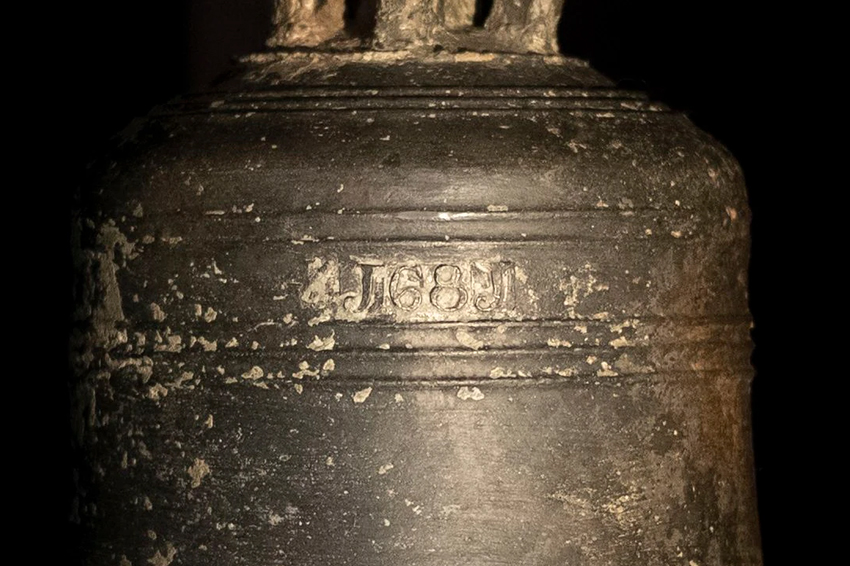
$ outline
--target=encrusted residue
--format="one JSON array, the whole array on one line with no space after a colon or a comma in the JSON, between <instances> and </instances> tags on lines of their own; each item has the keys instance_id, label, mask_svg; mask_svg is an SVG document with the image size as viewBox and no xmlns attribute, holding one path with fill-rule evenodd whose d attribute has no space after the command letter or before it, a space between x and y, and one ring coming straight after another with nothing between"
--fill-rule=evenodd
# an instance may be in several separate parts
<instances>
[{"instance_id":1,"label":"encrusted residue","mask_svg":"<svg viewBox=\"0 0 850 566\"><path fill-rule=\"evenodd\" d=\"M492 379L510 378L517 377L517 373L502 367L494 367L489 373L489 377Z\"/></svg>"},{"instance_id":2,"label":"encrusted residue","mask_svg":"<svg viewBox=\"0 0 850 566\"><path fill-rule=\"evenodd\" d=\"M125 319L117 271L139 255L134 245L110 220L98 225L91 221L79 219L72 233L72 248L75 267L74 303L76 308L73 314L74 326L70 337L71 365L77 379L73 400L74 413L72 423L77 441L82 444L86 428L96 426L96 386L109 387L110 372L125 367L138 368L144 381L150 377L150 360L139 359L137 363L113 361L107 353L129 342L127 332L122 326ZM82 246L84 240L94 242L87 247Z\"/></svg>"},{"instance_id":3,"label":"encrusted residue","mask_svg":"<svg viewBox=\"0 0 850 566\"><path fill-rule=\"evenodd\" d=\"M467 348L474 350L478 350L485 346L485 344L482 340L478 339L467 330L461 329L456 331L455 335L459 343Z\"/></svg>"},{"instance_id":4,"label":"encrusted residue","mask_svg":"<svg viewBox=\"0 0 850 566\"><path fill-rule=\"evenodd\" d=\"M153 566L170 566L177 554L177 550L172 543L166 542L165 555L159 550L151 557L146 561Z\"/></svg>"},{"instance_id":5,"label":"encrusted residue","mask_svg":"<svg viewBox=\"0 0 850 566\"><path fill-rule=\"evenodd\" d=\"M200 486L204 477L210 474L211 470L208 464L202 459L196 458L191 466L186 470L191 479L191 487L196 488Z\"/></svg>"},{"instance_id":6,"label":"encrusted residue","mask_svg":"<svg viewBox=\"0 0 850 566\"><path fill-rule=\"evenodd\" d=\"M125 320L117 276L117 272L121 265L136 257L134 246L113 224L105 224L99 229L94 248L83 249L80 241L83 229L81 224L74 230L74 258L79 279L75 288L75 320L79 322L87 322L86 336L79 343L92 348L110 349L127 341L126 332L118 328L118 323Z\"/></svg>"},{"instance_id":7,"label":"encrusted residue","mask_svg":"<svg viewBox=\"0 0 850 566\"><path fill-rule=\"evenodd\" d=\"M330 335L326 337L322 337L315 335L313 340L306 347L314 351L322 351L333 350L335 343L335 336L333 330Z\"/></svg>"},{"instance_id":8,"label":"encrusted residue","mask_svg":"<svg viewBox=\"0 0 850 566\"><path fill-rule=\"evenodd\" d=\"M582 300L594 293L606 291L610 288L608 285L599 281L595 275L595 270L591 264L586 264L567 279L562 280L559 284L559 290L563 292L565 297L563 303L567 308L567 315L571 318L587 318L577 312L577 308ZM603 320L607 319L607 313L598 313L590 316L593 318Z\"/></svg>"},{"instance_id":9,"label":"encrusted residue","mask_svg":"<svg viewBox=\"0 0 850 566\"><path fill-rule=\"evenodd\" d=\"M462 400L471 400L478 401L484 399L484 395L478 387L473 387L463 386L459 388L457 393L457 397Z\"/></svg>"},{"instance_id":10,"label":"encrusted residue","mask_svg":"<svg viewBox=\"0 0 850 566\"><path fill-rule=\"evenodd\" d=\"M157 322L161 322L165 320L167 316L161 307L157 303L153 302L149 306L152 319Z\"/></svg>"},{"instance_id":11,"label":"encrusted residue","mask_svg":"<svg viewBox=\"0 0 850 566\"><path fill-rule=\"evenodd\" d=\"M352 398L355 403L361 404L365 402L371 394L374 388L371 387L367 387L352 394Z\"/></svg>"},{"instance_id":12,"label":"encrusted residue","mask_svg":"<svg viewBox=\"0 0 850 566\"><path fill-rule=\"evenodd\" d=\"M265 374L263 369L258 366L254 366L249 370L241 375L243 379L255 380L262 378Z\"/></svg>"},{"instance_id":13,"label":"encrusted residue","mask_svg":"<svg viewBox=\"0 0 850 566\"><path fill-rule=\"evenodd\" d=\"M307 279L309 283L302 292L301 299L306 304L321 308L327 306L333 302L334 298L339 292L339 267L336 260L319 258L312 259L307 266Z\"/></svg>"}]
</instances>

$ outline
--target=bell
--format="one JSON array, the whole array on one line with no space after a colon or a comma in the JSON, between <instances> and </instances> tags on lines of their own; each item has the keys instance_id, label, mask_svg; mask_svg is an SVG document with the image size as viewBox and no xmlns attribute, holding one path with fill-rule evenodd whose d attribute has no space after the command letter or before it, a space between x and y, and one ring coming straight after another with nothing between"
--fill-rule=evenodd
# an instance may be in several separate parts
<instances>
[{"instance_id":1,"label":"bell","mask_svg":"<svg viewBox=\"0 0 850 566\"><path fill-rule=\"evenodd\" d=\"M621 90L582 61L558 55L556 37L560 0L496 1L488 12L471 0L362 2L277 0L271 50L244 58L239 72L210 91L166 103L127 130L93 171L75 209L76 324L72 338L74 426L79 457L77 510L84 564L99 565L512 565L761 565L750 439L750 319L747 307L748 211L742 174L731 155L682 116L636 92Z\"/></svg>"}]
</instances>

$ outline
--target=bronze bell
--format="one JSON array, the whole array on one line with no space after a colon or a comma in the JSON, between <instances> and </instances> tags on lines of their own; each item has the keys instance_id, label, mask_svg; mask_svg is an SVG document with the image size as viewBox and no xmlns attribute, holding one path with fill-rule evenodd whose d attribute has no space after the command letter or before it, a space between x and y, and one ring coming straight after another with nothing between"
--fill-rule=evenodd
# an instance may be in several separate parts
<instances>
[{"instance_id":1,"label":"bronze bell","mask_svg":"<svg viewBox=\"0 0 850 566\"><path fill-rule=\"evenodd\" d=\"M86 564L99 565L591 565L759 565L760 559L749 431L750 320L747 308L748 211L741 171L726 151L682 116L634 92L621 90L581 61L559 56L555 40L560 1L495 2L482 24L474 2L309 3L278 0L270 51L243 59L240 73L207 92L167 103L128 129L92 173L75 214L76 326L73 337L75 426L81 461L78 508Z\"/></svg>"}]
</instances>

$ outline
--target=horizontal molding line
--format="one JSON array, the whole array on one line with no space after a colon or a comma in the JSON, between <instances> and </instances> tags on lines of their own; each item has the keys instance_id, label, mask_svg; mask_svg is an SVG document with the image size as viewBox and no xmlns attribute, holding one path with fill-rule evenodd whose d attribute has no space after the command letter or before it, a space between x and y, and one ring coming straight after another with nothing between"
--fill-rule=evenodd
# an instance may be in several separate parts
<instances>
[{"instance_id":1,"label":"horizontal molding line","mask_svg":"<svg viewBox=\"0 0 850 566\"><path fill-rule=\"evenodd\" d=\"M347 321L332 321L313 328L328 327L333 325L382 328L388 328L396 330L403 330L407 326L443 328L468 327L495 327L503 326L522 328L536 328L544 325L553 326L589 326L606 327L623 322L636 321L639 326L658 323L665 324L674 323L693 326L728 325L742 325L751 323L751 318L747 315L729 315L717 317L672 317L650 316L632 316L624 315L608 320L586 319L539 318L523 320L509 320L445 321L415 321L400 323L391 322ZM256 324L262 324L261 320Z\"/></svg>"},{"instance_id":2,"label":"horizontal molding line","mask_svg":"<svg viewBox=\"0 0 850 566\"><path fill-rule=\"evenodd\" d=\"M412 249L457 250L468 246L478 250L482 246L547 246L559 243L577 246L602 242L615 242L621 244L634 244L657 245L660 240L647 238L631 239L624 236L617 237L597 238L556 238L492 239L451 237L448 241L443 238L402 239L382 238L371 239L337 238L302 241L295 238L274 238L258 237L254 238L217 236L200 239L184 238L178 245L165 242L154 242L145 246L156 246L160 248L202 250L209 252L216 252L215 245L263 245L286 246L296 251L300 248L314 252L330 250L334 244L347 245L367 245L377 250L386 247L408 246ZM690 237L669 238L664 245L671 248L688 246L705 241L705 237L696 234ZM740 238L718 239L711 240L716 244L726 244L749 241L745 236Z\"/></svg>"},{"instance_id":3,"label":"horizontal molding line","mask_svg":"<svg viewBox=\"0 0 850 566\"><path fill-rule=\"evenodd\" d=\"M533 104L510 106L457 106L451 107L443 106L433 107L429 106L401 105L397 106L364 104L338 105L328 103L327 105L306 104L302 105L284 105L269 107L254 106L237 108L220 107L214 108L170 108L151 111L151 116L157 117L166 116L187 116L200 115L207 116L211 114L228 115L237 114L241 116L248 113L259 114L285 111L289 113L302 112L349 112L353 110L379 110L383 112L409 112L414 110L423 112L464 112L483 111L495 113L513 113L523 111L562 111L572 114L582 115L597 114L612 114L604 117L629 116L651 114L667 115L671 114L678 115L667 110L649 109L597 108L576 108L568 105L537 105Z\"/></svg>"},{"instance_id":4,"label":"horizontal molding line","mask_svg":"<svg viewBox=\"0 0 850 566\"><path fill-rule=\"evenodd\" d=\"M747 239L742 229L722 226L722 216L707 217L691 211L591 211L433 212L404 210L394 211L372 211L344 213L300 211L256 211L249 215L238 215L208 206L205 210L151 211L147 218L155 225L157 219L180 218L184 223L183 229L172 233L190 240L193 231L222 232L204 240L247 242L289 243L295 245L324 244L334 242L421 242L448 245L459 242L505 243L623 241L690 241L708 236L718 243Z\"/></svg>"},{"instance_id":5,"label":"horizontal molding line","mask_svg":"<svg viewBox=\"0 0 850 566\"><path fill-rule=\"evenodd\" d=\"M304 104L352 102L359 103L379 102L383 103L396 101L402 103L414 102L420 105L426 104L430 107L458 103L492 103L513 102L552 103L586 105L603 104L615 107L619 105L626 110L633 109L629 105L661 108L662 104L657 104L644 97L628 97L621 94L609 96L583 96L578 93L568 93L547 95L546 92L536 91L526 93L514 92L492 93L483 92L421 93L415 90L406 92L368 91L356 92L340 90L315 93L296 92L271 94L261 96L247 95L232 96L227 94L220 96L206 95L202 98L175 100L168 104L173 106L188 105L212 105L213 109L229 105L256 105L300 103Z\"/></svg>"},{"instance_id":6,"label":"horizontal molding line","mask_svg":"<svg viewBox=\"0 0 850 566\"><path fill-rule=\"evenodd\" d=\"M406 321L400 322L367 320L359 321L335 320L323 322L313 326L295 325L291 326L286 323L266 320L242 320L237 323L215 324L220 328L225 327L231 333L240 329L244 332L255 331L258 327L279 325L293 331L301 329L308 333L315 333L322 329L332 329L337 326L365 328L378 330L387 329L402 332L409 328L417 329L426 328L495 328L502 326L524 329L533 329L543 326L560 327L580 326L599 327L604 330L613 325L634 321L641 327L648 325L669 325L691 327L722 325L749 325L753 319L748 314L711 317L675 317L628 315L622 315L606 320L591 319L531 318L521 320L503 319L443 321ZM133 330L164 330L165 324L150 321L144 321L133 325ZM200 330L214 328L207 325L196 327Z\"/></svg>"},{"instance_id":7,"label":"horizontal molding line","mask_svg":"<svg viewBox=\"0 0 850 566\"><path fill-rule=\"evenodd\" d=\"M452 97L442 96L436 97L403 95L397 96L363 96L340 95L336 96L310 97L238 98L211 99L173 102L169 106L176 109L189 108L207 109L214 112L241 107L256 109L285 107L318 108L357 107L410 108L434 109L517 108L567 108L597 110L648 111L664 111L661 107L642 99L532 96L527 97L509 96L500 97L486 96L460 96Z\"/></svg>"},{"instance_id":8,"label":"horizontal molding line","mask_svg":"<svg viewBox=\"0 0 850 566\"><path fill-rule=\"evenodd\" d=\"M402 238L380 237L372 239L366 238L342 238L332 237L313 240L300 240L296 238L244 237L232 237L224 236L194 241L185 238L179 245L191 246L207 246L212 243L281 244L296 246L312 246L327 245L336 243L355 244L384 245L390 244L394 245L403 244L418 245L427 244L436 247L450 247L457 244L542 244L562 242L575 242L584 243L608 241L647 242L657 242L657 239L643 238L629 238L623 235L611 235L607 236L591 237L566 236L558 237L496 238L466 237L452 236L448 239L431 237L415 238ZM668 236L670 242L682 245L695 241L703 241L701 233L677 238ZM153 244L174 247L171 243L159 242ZM714 240L714 242L730 242L734 239L724 240ZM748 240L745 236L734 240Z\"/></svg>"},{"instance_id":9,"label":"horizontal molding line","mask_svg":"<svg viewBox=\"0 0 850 566\"><path fill-rule=\"evenodd\" d=\"M696 347L723 346L736 351L747 343L732 342L716 339L696 341L669 341L621 346L616 348L607 344L593 345L580 344L571 347L542 345L529 347L505 346L501 347L483 346L479 349L450 347L434 348L415 348L396 347L392 348L336 347L330 350L315 351L304 346L259 349L225 348L207 352L200 348L195 349L185 348L179 352L159 351L148 352L141 355L169 357L180 356L187 356L231 358L266 358L270 359L320 357L343 355L350 357L375 358L392 358L403 362L405 358L439 358L443 357L458 358L479 358L491 356L511 355L515 356L580 357L589 354L618 353L650 350L655 347L690 346Z\"/></svg>"},{"instance_id":10,"label":"horizontal molding line","mask_svg":"<svg viewBox=\"0 0 850 566\"><path fill-rule=\"evenodd\" d=\"M498 107L559 107L621 109L627 111L644 110L668 112L668 108L662 104L651 100L641 93L613 90L552 89L542 88L422 88L334 88L323 87L314 89L283 89L240 93L222 92L183 97L165 104L162 108L167 109L195 108L216 111L226 107L241 106L261 107L266 106L335 106L344 105L398 107L409 105L418 108L457 107L474 108L476 104L485 108Z\"/></svg>"},{"instance_id":11,"label":"horizontal molding line","mask_svg":"<svg viewBox=\"0 0 850 566\"><path fill-rule=\"evenodd\" d=\"M649 100L647 94L641 91L627 90L608 87L572 87L537 85L510 86L506 85L482 86L362 86L354 87L346 85L285 86L252 90L242 93L235 93L231 91L215 91L182 97L185 101L217 100L229 98L240 100L247 99L270 99L300 97L387 97L402 96L424 98L468 97L485 98L509 97L514 98L559 98Z\"/></svg>"},{"instance_id":12,"label":"horizontal molding line","mask_svg":"<svg viewBox=\"0 0 850 566\"><path fill-rule=\"evenodd\" d=\"M598 376L591 374L568 376L552 376L520 378L515 377L494 379L489 377L448 379L444 378L430 379L400 379L396 377L380 378L361 376L341 379L335 378L323 378L319 380L302 380L289 383L280 378L265 381L272 383L279 382L286 387L294 383L303 383L305 392L312 388L350 387L352 383L363 384L379 384L383 386L421 386L429 388L471 386L532 387L542 385L558 386L563 385L599 385L618 386L618 382L626 381L631 382L646 380L660 381L665 380L674 380L686 378L699 379L704 375L710 376L715 375L725 376L730 375L734 381L752 381L752 368L731 368L722 370L663 371L652 373L623 373L617 376Z\"/></svg>"},{"instance_id":13,"label":"horizontal molding line","mask_svg":"<svg viewBox=\"0 0 850 566\"><path fill-rule=\"evenodd\" d=\"M600 376L590 373L567 376L556 375L492 378L487 376L450 378L438 377L431 379L417 377L408 379L395 376L380 377L363 375L353 375L342 378L337 377L309 378L294 381L291 377L251 380L243 379L229 384L215 383L224 387L231 387L235 385L253 386L256 382L290 388L293 384L301 384L306 392L313 387L317 389L368 385L395 386L403 387L416 386L433 388L438 387L482 386L493 387L531 387L543 385L557 386L562 385L603 385L618 386L625 382L632 383L640 381L665 381L705 379L715 376L727 376L736 381L752 381L754 372L751 367L731 367L723 370L662 370L655 372L631 373L623 373L613 376ZM202 379L201 387L209 387L210 381Z\"/></svg>"},{"instance_id":14,"label":"horizontal molding line","mask_svg":"<svg viewBox=\"0 0 850 566\"><path fill-rule=\"evenodd\" d=\"M674 208L627 208L623 209L613 206L603 208L549 209L514 209L494 211L483 210L486 206L476 209L450 209L429 210L402 208L361 208L357 210L345 210L341 213L331 210L281 210L253 211L249 213L213 209L186 209L158 211L154 213L155 217L199 217L254 223L256 217L276 219L297 218L319 219L324 218L337 221L341 218L374 218L391 221L429 221L438 224L448 224L456 222L536 221L550 221L554 219L572 220L615 217L631 223L636 218L647 217L652 220L659 215L665 215L664 220L689 220L693 214L700 214L703 210L678 207ZM717 208L717 218L722 218L723 209Z\"/></svg>"}]
</instances>

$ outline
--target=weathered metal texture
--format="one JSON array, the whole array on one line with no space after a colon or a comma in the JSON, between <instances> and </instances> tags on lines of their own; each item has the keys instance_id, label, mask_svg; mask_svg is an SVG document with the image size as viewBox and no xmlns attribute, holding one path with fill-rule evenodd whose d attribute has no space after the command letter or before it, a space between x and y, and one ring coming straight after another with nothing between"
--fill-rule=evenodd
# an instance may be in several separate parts
<instances>
[{"instance_id":1,"label":"weathered metal texture","mask_svg":"<svg viewBox=\"0 0 850 566\"><path fill-rule=\"evenodd\" d=\"M78 512L88 535L85 553L93 565L475 565L750 566L760 564L749 431L750 340L746 293L748 213L741 173L731 156L682 116L614 87L579 61L538 56L450 54L413 58L389 54L311 54L252 57L243 76L216 92L175 101L131 127L96 171L78 214L79 326L74 338L76 425L83 461Z\"/></svg>"}]
</instances>

